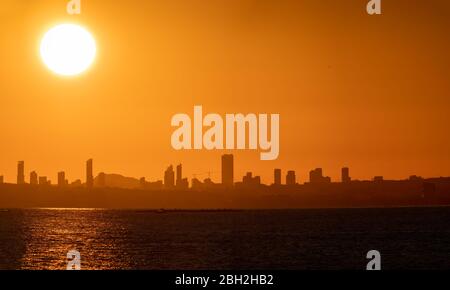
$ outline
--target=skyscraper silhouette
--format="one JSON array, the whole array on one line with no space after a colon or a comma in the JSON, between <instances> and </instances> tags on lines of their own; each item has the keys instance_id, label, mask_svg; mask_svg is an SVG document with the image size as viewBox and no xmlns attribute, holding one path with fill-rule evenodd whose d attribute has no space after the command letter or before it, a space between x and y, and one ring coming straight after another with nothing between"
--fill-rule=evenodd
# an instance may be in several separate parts
<instances>
[{"instance_id":1,"label":"skyscraper silhouette","mask_svg":"<svg viewBox=\"0 0 450 290\"><path fill-rule=\"evenodd\" d=\"M242 180L242 184L245 186L255 187L261 185L261 180L260 176L257 176L253 177L253 173L252 172L248 172L243 178Z\"/></svg>"},{"instance_id":2,"label":"skyscraper silhouette","mask_svg":"<svg viewBox=\"0 0 450 290\"><path fill-rule=\"evenodd\" d=\"M222 185L226 187L233 187L234 183L234 156L231 154L226 154L222 156Z\"/></svg>"},{"instance_id":3,"label":"skyscraper silhouette","mask_svg":"<svg viewBox=\"0 0 450 290\"><path fill-rule=\"evenodd\" d=\"M182 176L182 164L179 164L176 168L176 184L177 186L181 185L182 179L183 179Z\"/></svg>"},{"instance_id":4,"label":"skyscraper silhouette","mask_svg":"<svg viewBox=\"0 0 450 290\"><path fill-rule=\"evenodd\" d=\"M93 159L88 159L86 163L86 187L91 188L92 188L94 183L93 172Z\"/></svg>"},{"instance_id":5,"label":"skyscraper silhouette","mask_svg":"<svg viewBox=\"0 0 450 290\"><path fill-rule=\"evenodd\" d=\"M39 177L39 185L48 185L49 183L50 182L46 179L48 178L44 176L40 176L42 177Z\"/></svg>"},{"instance_id":6,"label":"skyscraper silhouette","mask_svg":"<svg viewBox=\"0 0 450 290\"><path fill-rule=\"evenodd\" d=\"M19 161L18 164L17 182L17 184L25 184L25 180L24 167L24 161Z\"/></svg>"},{"instance_id":7,"label":"skyscraper silhouette","mask_svg":"<svg viewBox=\"0 0 450 290\"><path fill-rule=\"evenodd\" d=\"M167 188L173 188L175 185L175 175L172 164L167 169L164 174L164 187Z\"/></svg>"},{"instance_id":8,"label":"skyscraper silhouette","mask_svg":"<svg viewBox=\"0 0 450 290\"><path fill-rule=\"evenodd\" d=\"M0 176L0 184L3 184L4 182L4 176Z\"/></svg>"},{"instance_id":9,"label":"skyscraper silhouette","mask_svg":"<svg viewBox=\"0 0 450 290\"><path fill-rule=\"evenodd\" d=\"M38 174L34 171L30 173L30 184L33 185L38 185Z\"/></svg>"},{"instance_id":10,"label":"skyscraper silhouette","mask_svg":"<svg viewBox=\"0 0 450 290\"><path fill-rule=\"evenodd\" d=\"M351 181L351 179L349 173L349 168L345 167L343 169L342 167L341 174L341 179L342 183L347 183Z\"/></svg>"},{"instance_id":11,"label":"skyscraper silhouette","mask_svg":"<svg viewBox=\"0 0 450 290\"><path fill-rule=\"evenodd\" d=\"M242 182L245 184L251 184L253 179L253 175L252 172L247 172L245 176L243 177Z\"/></svg>"},{"instance_id":12,"label":"skyscraper silhouette","mask_svg":"<svg viewBox=\"0 0 450 290\"><path fill-rule=\"evenodd\" d=\"M61 171L63 172L59 172L58 175L58 186L64 186L66 185L65 172Z\"/></svg>"},{"instance_id":13,"label":"skyscraper silhouette","mask_svg":"<svg viewBox=\"0 0 450 290\"><path fill-rule=\"evenodd\" d=\"M286 185L295 185L296 183L296 175L295 171L288 171L287 175L286 176Z\"/></svg>"},{"instance_id":14,"label":"skyscraper silhouette","mask_svg":"<svg viewBox=\"0 0 450 290\"><path fill-rule=\"evenodd\" d=\"M277 185L281 185L281 181L282 177L281 176L282 172L281 169L275 169L274 172L274 184Z\"/></svg>"},{"instance_id":15,"label":"skyscraper silhouette","mask_svg":"<svg viewBox=\"0 0 450 290\"><path fill-rule=\"evenodd\" d=\"M310 183L329 183L331 182L331 178L329 177L324 177L322 168L317 168L315 169L310 171Z\"/></svg>"},{"instance_id":16,"label":"skyscraper silhouette","mask_svg":"<svg viewBox=\"0 0 450 290\"><path fill-rule=\"evenodd\" d=\"M323 171L322 168L317 168L311 171L310 172L310 182L313 183L318 183L322 182L323 175Z\"/></svg>"}]
</instances>

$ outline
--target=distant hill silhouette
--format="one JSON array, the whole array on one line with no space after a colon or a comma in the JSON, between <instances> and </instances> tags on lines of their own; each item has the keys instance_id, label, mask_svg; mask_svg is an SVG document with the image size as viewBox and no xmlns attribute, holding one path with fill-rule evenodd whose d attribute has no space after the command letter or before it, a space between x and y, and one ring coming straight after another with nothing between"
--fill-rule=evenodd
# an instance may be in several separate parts
<instances>
[{"instance_id":1,"label":"distant hill silhouette","mask_svg":"<svg viewBox=\"0 0 450 290\"><path fill-rule=\"evenodd\" d=\"M116 188L129 189L136 189L140 187L140 182L137 178L128 177L118 174L104 174L104 184L102 184L101 177L102 173L101 173L94 178L94 186L99 187L99 186L104 187Z\"/></svg>"}]
</instances>

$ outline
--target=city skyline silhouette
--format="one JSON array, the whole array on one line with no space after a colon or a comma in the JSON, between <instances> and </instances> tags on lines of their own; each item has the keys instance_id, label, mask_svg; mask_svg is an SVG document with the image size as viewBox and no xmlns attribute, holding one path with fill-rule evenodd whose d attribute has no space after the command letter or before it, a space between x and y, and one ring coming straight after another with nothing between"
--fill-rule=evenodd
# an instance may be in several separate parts
<instances>
[{"instance_id":1,"label":"city skyline silhouette","mask_svg":"<svg viewBox=\"0 0 450 290\"><path fill-rule=\"evenodd\" d=\"M191 178L183 176L183 164L176 164L176 173L173 165L169 165L163 173L163 178L133 177L123 175L111 172L111 173L102 172L94 173L94 160L91 158L86 161L85 180L77 179L71 181L66 178L67 171L59 171L55 174L57 183L52 183L52 178L48 176L39 176L35 170L29 172L29 178L27 183L25 166L26 161L17 161L17 178L15 184L20 185L28 184L33 185L83 186L90 188L95 186L100 187L107 187L108 185L105 179L106 175L113 175L138 181L141 188L147 183L160 184L160 188L173 189L183 189L192 188L192 185L207 182L214 184L219 184L226 188L234 187L235 185L240 183L258 185L299 185L309 183L347 183L353 181L384 181L385 177L381 175L374 176L370 179L352 179L350 173L350 167L341 167L341 175L339 180L333 180L330 176L325 176L321 167L309 170L309 179L302 181L298 179L296 171L277 168L273 168L273 180L269 183L263 183L259 175L253 176L254 171L248 171L240 178L235 179L234 174L234 154L224 154L221 158L221 170L219 178L213 180L212 175L217 172L209 171L202 173L194 173ZM398 180L424 179L428 179L417 175L411 175L403 179ZM0 184L6 183L4 176L0 174ZM208 175L208 177L201 180L201 176ZM442 175L428 178L438 178L444 176ZM392 181L397 179L387 179Z\"/></svg>"},{"instance_id":2,"label":"city skyline silhouette","mask_svg":"<svg viewBox=\"0 0 450 290\"><path fill-rule=\"evenodd\" d=\"M163 171L163 179L152 179L144 177L129 177L118 174L101 172L96 173L94 159L88 159L85 163L85 180L69 180L65 171L57 171L57 182L53 184L49 176L41 176L35 171L26 171L26 161L18 161L17 166L17 180L15 184L6 183L0 176L0 207L42 207L149 208L208 209L270 208L347 207L421 206L430 205L450 205L450 177L423 178L416 175L400 180L390 180L378 175L369 180L359 180L351 178L351 170L348 166L341 169L341 178L334 181L324 174L323 168L316 168L309 171L309 179L302 181L298 179L296 171L273 168L273 181L264 185L260 176L249 170L243 177L236 177L234 168L237 164L233 154L225 154L220 158L221 168L219 181L211 179L216 172L195 173L191 179L183 175L184 169L183 164L170 165ZM24 177L29 175L29 181Z\"/></svg>"}]
</instances>

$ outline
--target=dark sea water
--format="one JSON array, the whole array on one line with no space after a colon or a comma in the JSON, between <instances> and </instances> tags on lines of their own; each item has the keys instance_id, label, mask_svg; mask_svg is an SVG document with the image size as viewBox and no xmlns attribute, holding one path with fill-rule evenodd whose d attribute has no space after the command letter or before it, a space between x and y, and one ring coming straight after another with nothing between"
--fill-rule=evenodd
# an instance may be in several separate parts
<instances>
[{"instance_id":1,"label":"dark sea water","mask_svg":"<svg viewBox=\"0 0 450 290\"><path fill-rule=\"evenodd\" d=\"M450 269L450 208L436 208L291 210L215 212L176 212L158 213L154 211L96 210L58 210L48 209L0 211L0 269L66 269L66 252L76 248L81 254L81 269L365 269L367 262L366 253L374 248L382 254L382 269Z\"/></svg>"}]
</instances>

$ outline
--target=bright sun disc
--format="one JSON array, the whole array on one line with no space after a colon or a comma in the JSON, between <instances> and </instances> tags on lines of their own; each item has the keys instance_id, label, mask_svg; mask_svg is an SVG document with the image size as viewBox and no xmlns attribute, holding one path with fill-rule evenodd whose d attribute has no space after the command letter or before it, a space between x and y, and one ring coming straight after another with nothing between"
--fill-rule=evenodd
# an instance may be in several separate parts
<instances>
[{"instance_id":1,"label":"bright sun disc","mask_svg":"<svg viewBox=\"0 0 450 290\"><path fill-rule=\"evenodd\" d=\"M71 76L79 74L86 70L91 65L95 58L96 54L96 44L94 39L90 33L87 30L80 26L72 24L62 24L54 27L45 34L41 42L40 49L40 53L43 61L50 70L60 75L67 76Z\"/></svg>"}]
</instances>

